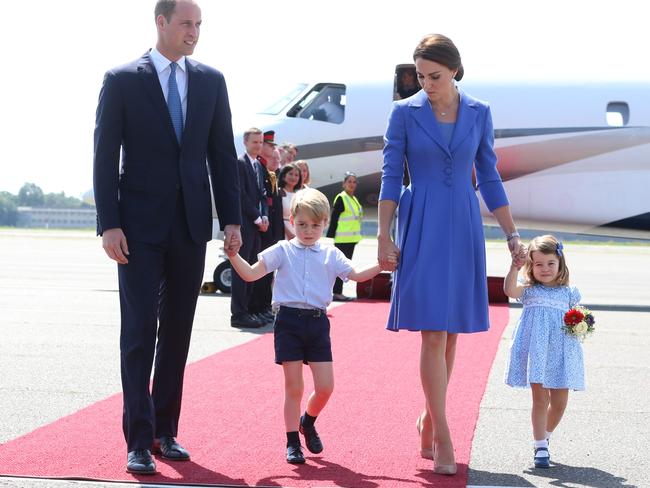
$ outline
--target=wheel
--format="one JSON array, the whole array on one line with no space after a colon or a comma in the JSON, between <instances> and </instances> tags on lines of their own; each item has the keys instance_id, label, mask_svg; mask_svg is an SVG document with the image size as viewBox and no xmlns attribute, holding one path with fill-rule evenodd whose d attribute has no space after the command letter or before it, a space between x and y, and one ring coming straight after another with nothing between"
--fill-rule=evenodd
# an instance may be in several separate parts
<instances>
[{"instance_id":1,"label":"wheel","mask_svg":"<svg viewBox=\"0 0 650 488\"><path fill-rule=\"evenodd\" d=\"M215 268L213 276L214 283L217 289L224 293L231 293L232 277L232 269L229 261L226 260L222 262Z\"/></svg>"}]
</instances>

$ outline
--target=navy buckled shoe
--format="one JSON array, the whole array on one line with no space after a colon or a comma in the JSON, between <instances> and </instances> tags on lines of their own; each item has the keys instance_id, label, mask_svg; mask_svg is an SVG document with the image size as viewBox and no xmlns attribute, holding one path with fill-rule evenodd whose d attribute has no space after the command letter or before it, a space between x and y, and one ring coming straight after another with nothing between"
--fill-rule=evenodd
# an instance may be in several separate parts
<instances>
[{"instance_id":1,"label":"navy buckled shoe","mask_svg":"<svg viewBox=\"0 0 650 488\"><path fill-rule=\"evenodd\" d=\"M550 455L547 447L540 447L539 448L535 448L534 453L535 453L534 458L534 464L535 468L550 468Z\"/></svg>"}]
</instances>

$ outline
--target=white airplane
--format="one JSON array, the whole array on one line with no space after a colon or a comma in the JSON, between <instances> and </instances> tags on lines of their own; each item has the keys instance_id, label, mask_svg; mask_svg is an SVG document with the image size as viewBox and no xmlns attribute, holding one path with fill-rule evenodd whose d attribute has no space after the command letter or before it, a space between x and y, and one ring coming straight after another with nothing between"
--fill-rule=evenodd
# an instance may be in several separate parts
<instances>
[{"instance_id":1,"label":"white airplane","mask_svg":"<svg viewBox=\"0 0 650 488\"><path fill-rule=\"evenodd\" d=\"M638 83L514 84L481 84L462 81L459 86L472 96L489 102L492 110L495 132L495 145L499 160L498 168L505 184L513 215L519 227L579 233L650 239L650 85ZM383 136L393 100L400 98L402 72L416 70L412 64L397 65L386 82L361 83L317 82L300 84L267 109L239 123L235 120L235 140L239 154L243 151L242 132L250 127L276 131L276 141L297 143L300 158L308 161L312 179L311 186L319 188L331 197L340 191L343 175L347 170L356 173L359 181L358 194L365 205L375 205L379 191L382 161ZM486 209L482 206L485 223L494 223Z\"/></svg>"}]
</instances>

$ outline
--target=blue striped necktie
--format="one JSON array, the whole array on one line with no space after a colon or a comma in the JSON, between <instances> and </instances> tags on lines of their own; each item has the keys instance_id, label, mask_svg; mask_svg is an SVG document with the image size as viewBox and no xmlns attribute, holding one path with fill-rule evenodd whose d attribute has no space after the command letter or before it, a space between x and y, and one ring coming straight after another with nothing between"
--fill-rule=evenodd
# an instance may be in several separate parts
<instances>
[{"instance_id":1,"label":"blue striped necktie","mask_svg":"<svg viewBox=\"0 0 650 488\"><path fill-rule=\"evenodd\" d=\"M170 65L171 72L169 77L168 86L168 92L167 103L170 116L179 144L181 143L183 128L183 122L182 105L177 83L176 78L176 68L178 67L177 63L173 62Z\"/></svg>"}]
</instances>

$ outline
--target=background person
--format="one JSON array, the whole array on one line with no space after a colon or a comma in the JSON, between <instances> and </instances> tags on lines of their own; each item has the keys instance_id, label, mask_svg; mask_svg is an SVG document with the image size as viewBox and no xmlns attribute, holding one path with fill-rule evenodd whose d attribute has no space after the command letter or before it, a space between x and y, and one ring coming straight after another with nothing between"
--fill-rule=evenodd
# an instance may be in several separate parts
<instances>
[{"instance_id":1,"label":"background person","mask_svg":"<svg viewBox=\"0 0 650 488\"><path fill-rule=\"evenodd\" d=\"M302 179L302 188L308 188L311 182L310 171L309 165L306 160L299 160L294 163L300 168Z\"/></svg>"},{"instance_id":2,"label":"background person","mask_svg":"<svg viewBox=\"0 0 650 488\"><path fill-rule=\"evenodd\" d=\"M294 143L286 142L279 146L281 158L280 167L284 166L286 164L293 163L297 157L298 151L297 147Z\"/></svg>"},{"instance_id":3,"label":"background person","mask_svg":"<svg viewBox=\"0 0 650 488\"><path fill-rule=\"evenodd\" d=\"M397 92L401 99L407 98L413 95L418 92L421 88L417 81L415 70L410 68L408 69L404 69L399 73L399 77L397 87Z\"/></svg>"},{"instance_id":4,"label":"background person","mask_svg":"<svg viewBox=\"0 0 650 488\"><path fill-rule=\"evenodd\" d=\"M240 251L241 256L250 263L254 263L262 246L261 235L268 230L269 222L269 210L264 180L266 170L257 159L263 147L263 134L259 128L253 127L244 132L243 139L245 153L238 159L239 169L239 178L241 185L241 205L243 221L241 231L243 242ZM237 275L233 275L231 289L231 326L239 328L258 328L264 326L269 320L267 316L259 317L253 307L253 286L243 280Z\"/></svg>"},{"instance_id":5,"label":"background person","mask_svg":"<svg viewBox=\"0 0 650 488\"><path fill-rule=\"evenodd\" d=\"M344 177L343 184L343 191L336 195L333 202L331 218L327 236L334 239L335 247L341 250L348 259L352 259L356 244L362 239L361 232L361 227L363 216L363 207L354 195L357 185L357 179L355 173L347 172ZM349 301L354 299L343 294L343 280L337 279L333 288L333 301Z\"/></svg>"},{"instance_id":6,"label":"background person","mask_svg":"<svg viewBox=\"0 0 650 488\"><path fill-rule=\"evenodd\" d=\"M462 79L464 71L457 48L449 38L434 33L423 38L413 53L418 80L423 89L412 97L394 103L386 131L379 208L378 250L380 264L388 267L388 259L393 253L400 252L399 264L394 277L390 312L387 328L394 331L402 329L421 332L420 372L426 405L417 423L421 436L421 455L434 458L434 472L442 474L455 474L457 469L445 410L447 387L453 367L458 334L485 331L489 328L485 248L480 208L472 182L472 174L475 169L477 185L483 199L505 233L511 255L518 256L522 248L509 208L508 201L496 166L497 160L493 145L494 134L489 106L459 90L454 82ZM389 228L399 201L397 246L391 240ZM410 185L402 192L405 161L409 162Z\"/></svg>"},{"instance_id":7,"label":"background person","mask_svg":"<svg viewBox=\"0 0 650 488\"><path fill-rule=\"evenodd\" d=\"M302 184L302 176L299 168L293 164L287 164L280 169L279 176L279 180L280 194L282 198L283 218L285 239L289 240L295 237L295 229L291 221L291 202L295 192L301 188Z\"/></svg>"},{"instance_id":8,"label":"background person","mask_svg":"<svg viewBox=\"0 0 650 488\"><path fill-rule=\"evenodd\" d=\"M196 304L204 271L206 244L212 237L211 183L219 219L225 233L224 247L228 253L238 251L241 240L239 227L241 218L237 161L232 134L231 117L225 80L219 71L188 58L198 42L202 18L199 6L191 0L161 1L155 5L156 47L135 61L105 73L97 107L94 137L94 191L97 213L97 230L107 255L118 263L121 318L120 347L123 399L123 430L127 446L127 472L139 474L154 474L157 468L151 454L152 449L168 460L189 460L190 454L176 441L183 388L183 380ZM155 353L155 364L151 392L149 386ZM210 181L206 160L212 177Z\"/></svg>"},{"instance_id":9,"label":"background person","mask_svg":"<svg viewBox=\"0 0 650 488\"><path fill-rule=\"evenodd\" d=\"M282 217L282 201L279 191L277 180L277 172L280 161L280 155L275 142L275 131L270 130L263 133L263 143L261 152L258 158L263 167L262 174L263 184L268 212L268 226L266 230L260 232L261 243L260 250L264 250L273 245L279 240L284 238L284 227ZM273 323L274 317L271 308L273 275L270 273L263 278L252 283L251 310L259 319L267 325Z\"/></svg>"}]
</instances>

